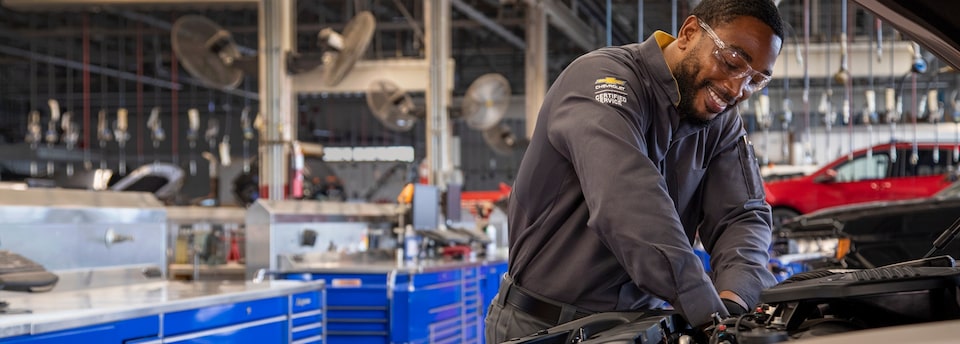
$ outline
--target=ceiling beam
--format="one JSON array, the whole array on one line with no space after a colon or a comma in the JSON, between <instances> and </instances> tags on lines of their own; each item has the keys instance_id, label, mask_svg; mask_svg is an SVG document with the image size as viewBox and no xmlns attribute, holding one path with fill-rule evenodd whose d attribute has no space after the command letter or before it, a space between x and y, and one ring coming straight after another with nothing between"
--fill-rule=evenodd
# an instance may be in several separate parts
<instances>
[{"instance_id":1,"label":"ceiling beam","mask_svg":"<svg viewBox=\"0 0 960 344\"><path fill-rule=\"evenodd\" d=\"M522 50L526 48L526 45L523 39L515 35L504 27L486 16L461 0L450 0L450 4L459 11L471 19L476 21L485 27L503 38L512 45Z\"/></svg>"},{"instance_id":2,"label":"ceiling beam","mask_svg":"<svg viewBox=\"0 0 960 344\"><path fill-rule=\"evenodd\" d=\"M542 5L548 15L549 21L553 26L562 32L574 42L578 46L586 51L589 51L600 47L600 43L596 36L591 34L595 31L577 17L569 7L555 0L526 0L527 6L533 6Z\"/></svg>"}]
</instances>

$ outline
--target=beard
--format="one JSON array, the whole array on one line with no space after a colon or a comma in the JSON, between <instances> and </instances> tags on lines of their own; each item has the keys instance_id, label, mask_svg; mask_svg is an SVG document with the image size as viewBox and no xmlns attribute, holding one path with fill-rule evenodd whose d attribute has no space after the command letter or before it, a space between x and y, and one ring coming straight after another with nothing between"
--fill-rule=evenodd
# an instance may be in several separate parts
<instances>
[{"instance_id":1,"label":"beard","mask_svg":"<svg viewBox=\"0 0 960 344\"><path fill-rule=\"evenodd\" d=\"M695 108L693 103L698 92L705 89L710 84L705 80L697 82L696 77L696 71L701 70L701 64L693 57L698 55L695 51L691 51L680 63L674 72L674 78L676 79L678 88L680 92L680 101L677 108L680 115L681 120L685 120L697 125L707 126L717 117L709 118L710 114L700 114Z\"/></svg>"}]
</instances>

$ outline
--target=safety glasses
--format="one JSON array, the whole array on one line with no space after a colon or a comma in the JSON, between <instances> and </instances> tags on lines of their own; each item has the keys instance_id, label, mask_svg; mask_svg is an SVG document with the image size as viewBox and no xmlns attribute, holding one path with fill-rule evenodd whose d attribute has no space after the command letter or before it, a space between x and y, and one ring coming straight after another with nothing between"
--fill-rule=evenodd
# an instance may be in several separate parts
<instances>
[{"instance_id":1,"label":"safety glasses","mask_svg":"<svg viewBox=\"0 0 960 344\"><path fill-rule=\"evenodd\" d=\"M722 69L733 78L738 79L747 79L746 89L751 92L755 92L764 88L770 81L771 77L753 69L739 51L727 46L717 35L708 24L698 18L698 22L701 27L715 43L717 49L713 51L713 55L718 59L721 70Z\"/></svg>"}]
</instances>

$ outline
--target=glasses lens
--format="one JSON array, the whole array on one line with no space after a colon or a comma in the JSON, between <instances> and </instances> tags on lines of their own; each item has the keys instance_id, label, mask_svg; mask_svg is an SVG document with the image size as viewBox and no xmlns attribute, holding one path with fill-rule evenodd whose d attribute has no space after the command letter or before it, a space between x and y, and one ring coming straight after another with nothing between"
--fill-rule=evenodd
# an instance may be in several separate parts
<instances>
[{"instance_id":1,"label":"glasses lens","mask_svg":"<svg viewBox=\"0 0 960 344\"><path fill-rule=\"evenodd\" d=\"M746 76L750 70L750 68L746 61L734 50L729 48L719 49L719 53L718 55L723 63L734 77L740 78Z\"/></svg>"},{"instance_id":2,"label":"glasses lens","mask_svg":"<svg viewBox=\"0 0 960 344\"><path fill-rule=\"evenodd\" d=\"M747 88L753 91L761 89L769 82L769 77L753 70L746 61L736 50L728 48L718 49L716 55L729 74L734 78L748 78Z\"/></svg>"}]
</instances>

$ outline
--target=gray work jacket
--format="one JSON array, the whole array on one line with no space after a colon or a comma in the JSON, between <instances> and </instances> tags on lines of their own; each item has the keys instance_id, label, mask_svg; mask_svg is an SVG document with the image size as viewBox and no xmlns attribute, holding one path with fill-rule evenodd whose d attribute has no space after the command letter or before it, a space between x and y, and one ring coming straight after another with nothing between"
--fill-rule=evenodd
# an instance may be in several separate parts
<instances>
[{"instance_id":1,"label":"gray work jacket","mask_svg":"<svg viewBox=\"0 0 960 344\"><path fill-rule=\"evenodd\" d=\"M707 323L712 312L726 313L716 291L728 289L740 295L749 306L757 303L761 289L774 285L775 279L767 269L769 244L771 239L771 217L753 152L736 109L727 111L705 126L681 121L676 106L681 95L654 36L642 43L600 49L582 56L569 65L547 92L532 138L521 163L508 205L510 244L509 271L517 284L546 297L593 311L632 310L656 307L666 300L693 324ZM708 276L691 246L699 229L699 236L711 258L712 276ZM673 39L661 32L660 39Z\"/></svg>"}]
</instances>

